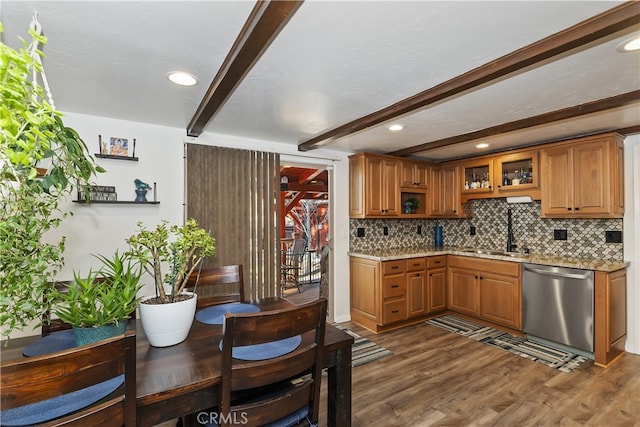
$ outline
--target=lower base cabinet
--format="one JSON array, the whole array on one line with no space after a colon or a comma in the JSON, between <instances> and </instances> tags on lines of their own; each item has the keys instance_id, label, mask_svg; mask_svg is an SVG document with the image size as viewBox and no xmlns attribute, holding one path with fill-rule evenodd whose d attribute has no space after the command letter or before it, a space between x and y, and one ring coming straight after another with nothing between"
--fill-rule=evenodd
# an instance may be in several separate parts
<instances>
[{"instance_id":1,"label":"lower base cabinet","mask_svg":"<svg viewBox=\"0 0 640 427\"><path fill-rule=\"evenodd\" d=\"M594 364L605 367L609 365L624 353L627 330L626 323L627 319L626 276L626 268L611 272L595 271L594 322Z\"/></svg>"},{"instance_id":2,"label":"lower base cabinet","mask_svg":"<svg viewBox=\"0 0 640 427\"><path fill-rule=\"evenodd\" d=\"M458 256L448 256L448 281L449 289L448 308L453 311L482 319L517 330L521 330L522 324L522 297L520 263Z\"/></svg>"},{"instance_id":3,"label":"lower base cabinet","mask_svg":"<svg viewBox=\"0 0 640 427\"><path fill-rule=\"evenodd\" d=\"M423 258L425 257L380 262L358 257L350 257L351 279L351 320L373 331L378 332L398 324L405 324L416 321L429 314L446 309L446 255Z\"/></svg>"}]
</instances>

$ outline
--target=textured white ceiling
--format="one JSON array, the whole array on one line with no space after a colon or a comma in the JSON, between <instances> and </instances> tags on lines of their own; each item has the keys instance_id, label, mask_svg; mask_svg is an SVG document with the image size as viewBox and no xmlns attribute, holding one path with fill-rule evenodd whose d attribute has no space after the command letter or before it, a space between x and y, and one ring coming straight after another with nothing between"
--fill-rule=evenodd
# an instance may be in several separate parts
<instances>
[{"instance_id":1,"label":"textured white ceiling","mask_svg":"<svg viewBox=\"0 0 640 427\"><path fill-rule=\"evenodd\" d=\"M422 91L620 4L615 1L308 1L304 3L206 129L210 131L294 144ZM185 128L255 3L248 1L134 1L40 2L3 0L0 13L6 30L2 42L16 47L18 35L26 37L29 23L35 10L49 40L45 65L58 109L62 110ZM639 89L640 61L639 53L617 53L615 47L630 31L610 39L437 104L402 118L406 131L390 134L382 124L335 141L324 147L338 150L387 152ZM628 108L494 138L491 149L640 124L640 107ZM459 157L476 151L474 142L417 154L426 158L441 159ZM201 83L193 88L177 88L166 79L166 73L177 68L195 74Z\"/></svg>"}]
</instances>

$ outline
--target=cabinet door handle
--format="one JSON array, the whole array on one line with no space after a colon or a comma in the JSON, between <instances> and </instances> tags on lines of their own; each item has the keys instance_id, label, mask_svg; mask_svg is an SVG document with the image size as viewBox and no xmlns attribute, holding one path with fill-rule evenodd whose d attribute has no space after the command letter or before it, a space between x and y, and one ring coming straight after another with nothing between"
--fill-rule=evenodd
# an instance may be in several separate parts
<instances>
[{"instance_id":1,"label":"cabinet door handle","mask_svg":"<svg viewBox=\"0 0 640 427\"><path fill-rule=\"evenodd\" d=\"M414 263L413 266L416 267L420 266L420 263Z\"/></svg>"},{"instance_id":2,"label":"cabinet door handle","mask_svg":"<svg viewBox=\"0 0 640 427\"><path fill-rule=\"evenodd\" d=\"M391 285L391 288L397 288L400 286L398 285Z\"/></svg>"},{"instance_id":3,"label":"cabinet door handle","mask_svg":"<svg viewBox=\"0 0 640 427\"><path fill-rule=\"evenodd\" d=\"M475 279L478 279L478 276L474 276Z\"/></svg>"},{"instance_id":4,"label":"cabinet door handle","mask_svg":"<svg viewBox=\"0 0 640 427\"><path fill-rule=\"evenodd\" d=\"M483 280L483 277L481 276L478 278L481 280Z\"/></svg>"},{"instance_id":5,"label":"cabinet door handle","mask_svg":"<svg viewBox=\"0 0 640 427\"><path fill-rule=\"evenodd\" d=\"M573 209L569 207L569 208L566 209L569 211L571 211Z\"/></svg>"},{"instance_id":6,"label":"cabinet door handle","mask_svg":"<svg viewBox=\"0 0 640 427\"><path fill-rule=\"evenodd\" d=\"M496 186L499 188L501 188L501 185Z\"/></svg>"},{"instance_id":7,"label":"cabinet door handle","mask_svg":"<svg viewBox=\"0 0 640 427\"><path fill-rule=\"evenodd\" d=\"M442 262L438 261L434 261L434 264L439 264Z\"/></svg>"},{"instance_id":8,"label":"cabinet door handle","mask_svg":"<svg viewBox=\"0 0 640 427\"><path fill-rule=\"evenodd\" d=\"M420 277L421 275L422 274L418 273L417 272L416 277Z\"/></svg>"},{"instance_id":9,"label":"cabinet door handle","mask_svg":"<svg viewBox=\"0 0 640 427\"><path fill-rule=\"evenodd\" d=\"M432 277L434 275L431 273L430 272L429 277Z\"/></svg>"},{"instance_id":10,"label":"cabinet door handle","mask_svg":"<svg viewBox=\"0 0 640 427\"><path fill-rule=\"evenodd\" d=\"M394 314L399 312L399 310L392 310L392 314L393 312Z\"/></svg>"},{"instance_id":11,"label":"cabinet door handle","mask_svg":"<svg viewBox=\"0 0 640 427\"><path fill-rule=\"evenodd\" d=\"M488 186L489 189L493 188L491 187L493 186Z\"/></svg>"},{"instance_id":12,"label":"cabinet door handle","mask_svg":"<svg viewBox=\"0 0 640 427\"><path fill-rule=\"evenodd\" d=\"M581 208L577 207L573 209L576 211L581 210L579 209Z\"/></svg>"},{"instance_id":13,"label":"cabinet door handle","mask_svg":"<svg viewBox=\"0 0 640 427\"><path fill-rule=\"evenodd\" d=\"M391 269L397 269L400 267L398 266L392 266Z\"/></svg>"}]
</instances>

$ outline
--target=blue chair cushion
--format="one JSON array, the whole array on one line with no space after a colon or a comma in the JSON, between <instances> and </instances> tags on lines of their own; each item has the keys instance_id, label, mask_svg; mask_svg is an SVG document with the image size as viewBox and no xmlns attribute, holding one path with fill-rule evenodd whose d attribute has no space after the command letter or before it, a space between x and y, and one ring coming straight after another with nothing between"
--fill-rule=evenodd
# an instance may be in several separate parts
<instances>
[{"instance_id":1,"label":"blue chair cushion","mask_svg":"<svg viewBox=\"0 0 640 427\"><path fill-rule=\"evenodd\" d=\"M64 330L65 331L56 332L41 338L26 346L23 350L23 355L27 357L33 357L56 352L76 347L76 342L74 332L72 329Z\"/></svg>"},{"instance_id":2,"label":"blue chair cushion","mask_svg":"<svg viewBox=\"0 0 640 427\"><path fill-rule=\"evenodd\" d=\"M302 337L299 335L284 339L260 344L244 346L237 346L232 349L232 358L250 361L266 360L284 355L293 351L299 346L302 341ZM219 346L220 350L222 350L222 341L220 341Z\"/></svg>"},{"instance_id":3,"label":"blue chair cushion","mask_svg":"<svg viewBox=\"0 0 640 427\"><path fill-rule=\"evenodd\" d=\"M111 379L80 390L35 403L0 411L0 424L7 427L14 426L21 426L41 423L64 416L91 405L106 397L113 392L124 383L124 374Z\"/></svg>"},{"instance_id":4,"label":"blue chair cushion","mask_svg":"<svg viewBox=\"0 0 640 427\"><path fill-rule=\"evenodd\" d=\"M256 305L235 302L233 303L222 304L204 308L196 313L196 319L202 323L208 324L221 325L224 323L224 315L227 313L253 313L261 311Z\"/></svg>"}]
</instances>

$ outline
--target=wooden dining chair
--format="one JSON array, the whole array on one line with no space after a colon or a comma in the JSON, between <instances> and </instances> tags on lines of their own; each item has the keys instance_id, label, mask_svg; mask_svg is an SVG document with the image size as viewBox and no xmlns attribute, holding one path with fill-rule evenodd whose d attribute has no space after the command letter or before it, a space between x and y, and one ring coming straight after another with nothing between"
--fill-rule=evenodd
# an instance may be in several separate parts
<instances>
[{"instance_id":1,"label":"wooden dining chair","mask_svg":"<svg viewBox=\"0 0 640 427\"><path fill-rule=\"evenodd\" d=\"M190 291L195 290L198 296L197 308L199 308L232 302L244 302L243 265L226 265L209 268L204 268L200 271L194 271L190 276L186 288Z\"/></svg>"},{"instance_id":2,"label":"wooden dining chair","mask_svg":"<svg viewBox=\"0 0 640 427\"><path fill-rule=\"evenodd\" d=\"M304 420L315 426L318 420L327 300L321 299L306 305L278 310L247 314L226 314L222 342L222 379L219 404L217 409L218 423L222 426L227 426L240 420L247 425L294 425Z\"/></svg>"},{"instance_id":3,"label":"wooden dining chair","mask_svg":"<svg viewBox=\"0 0 640 427\"><path fill-rule=\"evenodd\" d=\"M134 427L136 423L136 341L135 330L127 330L123 335L83 346L44 355L3 362L0 369L0 417L3 425L78 426L96 426L101 425Z\"/></svg>"}]
</instances>

